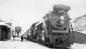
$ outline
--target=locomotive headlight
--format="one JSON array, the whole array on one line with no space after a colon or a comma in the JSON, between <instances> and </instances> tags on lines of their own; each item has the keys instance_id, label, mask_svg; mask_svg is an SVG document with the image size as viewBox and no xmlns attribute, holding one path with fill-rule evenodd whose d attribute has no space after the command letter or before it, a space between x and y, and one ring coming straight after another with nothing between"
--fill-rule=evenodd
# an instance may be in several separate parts
<instances>
[{"instance_id":1,"label":"locomotive headlight","mask_svg":"<svg viewBox=\"0 0 86 49\"><path fill-rule=\"evenodd\" d=\"M64 16L60 16L60 19L63 20L64 20Z\"/></svg>"},{"instance_id":2,"label":"locomotive headlight","mask_svg":"<svg viewBox=\"0 0 86 49\"><path fill-rule=\"evenodd\" d=\"M60 16L60 24L64 24L64 16Z\"/></svg>"}]
</instances>

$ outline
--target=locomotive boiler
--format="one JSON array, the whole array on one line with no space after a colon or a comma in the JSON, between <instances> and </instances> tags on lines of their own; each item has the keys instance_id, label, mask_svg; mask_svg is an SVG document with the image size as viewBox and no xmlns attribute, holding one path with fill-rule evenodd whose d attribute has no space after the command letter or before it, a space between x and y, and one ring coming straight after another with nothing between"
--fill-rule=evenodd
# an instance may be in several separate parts
<instances>
[{"instance_id":1,"label":"locomotive boiler","mask_svg":"<svg viewBox=\"0 0 86 49\"><path fill-rule=\"evenodd\" d=\"M72 26L70 22L70 18L67 12L71 9L67 6L63 5L54 5L53 9L54 10L44 16L43 19L43 20L44 21L40 22L33 23L28 32L28 39L32 41L37 42L46 46L53 48L58 48L58 47L62 48L66 48L71 46L72 43L73 45L74 36L73 31L72 33L73 29Z\"/></svg>"}]
</instances>

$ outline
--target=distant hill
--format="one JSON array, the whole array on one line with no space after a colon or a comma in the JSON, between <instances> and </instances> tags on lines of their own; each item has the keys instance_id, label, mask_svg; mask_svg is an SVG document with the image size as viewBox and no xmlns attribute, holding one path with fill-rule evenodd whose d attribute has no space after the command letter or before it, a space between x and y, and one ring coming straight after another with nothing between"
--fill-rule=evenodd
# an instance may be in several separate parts
<instances>
[{"instance_id":1,"label":"distant hill","mask_svg":"<svg viewBox=\"0 0 86 49\"><path fill-rule=\"evenodd\" d=\"M86 15L85 15L78 17L73 21L74 29L76 31L81 31L86 29Z\"/></svg>"}]
</instances>

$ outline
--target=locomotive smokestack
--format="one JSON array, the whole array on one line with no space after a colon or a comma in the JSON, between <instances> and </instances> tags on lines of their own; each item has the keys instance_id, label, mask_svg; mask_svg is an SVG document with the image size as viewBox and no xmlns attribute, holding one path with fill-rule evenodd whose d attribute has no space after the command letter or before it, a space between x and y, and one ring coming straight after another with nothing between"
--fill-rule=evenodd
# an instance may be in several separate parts
<instances>
[{"instance_id":1,"label":"locomotive smokestack","mask_svg":"<svg viewBox=\"0 0 86 49\"><path fill-rule=\"evenodd\" d=\"M57 4L59 5L54 5L53 8L54 11L65 10L63 11L68 12L70 9L70 7L62 4Z\"/></svg>"}]
</instances>

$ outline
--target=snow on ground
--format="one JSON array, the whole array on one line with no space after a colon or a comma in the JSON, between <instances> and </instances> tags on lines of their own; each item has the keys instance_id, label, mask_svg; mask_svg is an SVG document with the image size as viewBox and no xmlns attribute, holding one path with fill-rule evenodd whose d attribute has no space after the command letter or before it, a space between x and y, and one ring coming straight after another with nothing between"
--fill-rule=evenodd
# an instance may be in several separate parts
<instances>
[{"instance_id":1,"label":"snow on ground","mask_svg":"<svg viewBox=\"0 0 86 49\"><path fill-rule=\"evenodd\" d=\"M80 44L74 43L71 47L71 49L86 49L86 44Z\"/></svg>"},{"instance_id":2,"label":"snow on ground","mask_svg":"<svg viewBox=\"0 0 86 49\"><path fill-rule=\"evenodd\" d=\"M0 49L49 49L49 48L39 45L38 44L26 41L22 42L18 40L14 40L16 41L12 40L10 41L0 41Z\"/></svg>"},{"instance_id":3,"label":"snow on ground","mask_svg":"<svg viewBox=\"0 0 86 49\"><path fill-rule=\"evenodd\" d=\"M28 41L21 42L20 40L10 40L8 41L0 41L0 49L51 49L46 47L45 47L36 43L35 43ZM74 43L71 47L70 49L86 49L86 45L84 44L78 44Z\"/></svg>"}]
</instances>

